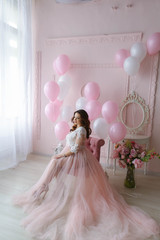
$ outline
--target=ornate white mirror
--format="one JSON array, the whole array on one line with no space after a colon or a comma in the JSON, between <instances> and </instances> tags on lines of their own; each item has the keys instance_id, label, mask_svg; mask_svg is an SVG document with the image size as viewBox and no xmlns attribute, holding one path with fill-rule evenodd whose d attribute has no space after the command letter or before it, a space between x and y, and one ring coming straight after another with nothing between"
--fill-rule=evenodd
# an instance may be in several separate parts
<instances>
[{"instance_id":1,"label":"ornate white mirror","mask_svg":"<svg viewBox=\"0 0 160 240\"><path fill-rule=\"evenodd\" d=\"M126 127L128 131L129 134L138 134L138 132L142 131L149 121L149 109L148 105L145 104L145 100L140 97L136 92L131 92L133 93L129 94L123 102L121 107L120 108L120 116L119 116L121 121Z\"/></svg>"}]
</instances>

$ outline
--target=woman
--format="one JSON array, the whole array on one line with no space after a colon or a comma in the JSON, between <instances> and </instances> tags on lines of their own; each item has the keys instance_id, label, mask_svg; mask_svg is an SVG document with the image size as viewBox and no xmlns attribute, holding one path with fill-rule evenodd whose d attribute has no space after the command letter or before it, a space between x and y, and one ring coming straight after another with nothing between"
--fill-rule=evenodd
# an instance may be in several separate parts
<instances>
[{"instance_id":1,"label":"woman","mask_svg":"<svg viewBox=\"0 0 160 240\"><path fill-rule=\"evenodd\" d=\"M66 146L59 155L53 157L38 182L27 192L15 199L15 204L24 207L30 214L23 220L23 226L35 237L39 239L52 240L114 240L145 240L154 237L158 239L160 230L158 224L145 213L138 208L127 205L123 198L110 186L101 166L89 150L85 146L85 141L91 133L90 124L87 113L83 110L79 110L74 113L72 120L73 124L71 131L66 137Z\"/></svg>"}]
</instances>

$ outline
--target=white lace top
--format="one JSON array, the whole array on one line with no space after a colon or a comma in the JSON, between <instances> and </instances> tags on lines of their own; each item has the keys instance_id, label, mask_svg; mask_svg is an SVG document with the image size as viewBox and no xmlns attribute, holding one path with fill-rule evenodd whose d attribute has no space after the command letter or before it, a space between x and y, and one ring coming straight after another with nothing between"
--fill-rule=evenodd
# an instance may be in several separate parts
<instances>
[{"instance_id":1,"label":"white lace top","mask_svg":"<svg viewBox=\"0 0 160 240\"><path fill-rule=\"evenodd\" d=\"M69 133L66 137L66 146L67 144L70 148L70 151L74 153L76 153L81 149L84 147L86 138L86 129L83 127L78 127L77 129Z\"/></svg>"}]
</instances>

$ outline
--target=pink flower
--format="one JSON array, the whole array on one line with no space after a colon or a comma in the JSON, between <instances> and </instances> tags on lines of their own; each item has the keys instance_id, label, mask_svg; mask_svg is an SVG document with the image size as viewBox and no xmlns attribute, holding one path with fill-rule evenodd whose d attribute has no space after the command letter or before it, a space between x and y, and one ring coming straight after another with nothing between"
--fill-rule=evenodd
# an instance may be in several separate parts
<instances>
[{"instance_id":1,"label":"pink flower","mask_svg":"<svg viewBox=\"0 0 160 240\"><path fill-rule=\"evenodd\" d=\"M146 153L144 150L141 154L141 158L145 158L143 157L147 154Z\"/></svg>"},{"instance_id":2,"label":"pink flower","mask_svg":"<svg viewBox=\"0 0 160 240\"><path fill-rule=\"evenodd\" d=\"M125 155L121 155L121 159L125 159Z\"/></svg>"},{"instance_id":3,"label":"pink flower","mask_svg":"<svg viewBox=\"0 0 160 240\"><path fill-rule=\"evenodd\" d=\"M125 167L127 166L125 165L132 166L134 165L135 168L139 168L142 167L144 161L146 162L152 159L156 156L160 159L160 154L152 151L153 150L146 152L146 148L145 150L144 146L138 144L133 141L123 141L123 143L116 144L115 149L113 152L113 158L118 158L120 167L126 168Z\"/></svg>"},{"instance_id":4,"label":"pink flower","mask_svg":"<svg viewBox=\"0 0 160 240\"><path fill-rule=\"evenodd\" d=\"M115 150L118 152L120 152L122 150L122 146L120 146Z\"/></svg>"},{"instance_id":5,"label":"pink flower","mask_svg":"<svg viewBox=\"0 0 160 240\"><path fill-rule=\"evenodd\" d=\"M131 161L132 160L128 158L127 161L127 163L130 163Z\"/></svg>"},{"instance_id":6,"label":"pink flower","mask_svg":"<svg viewBox=\"0 0 160 240\"><path fill-rule=\"evenodd\" d=\"M126 166L123 162L122 164L122 161L119 160L119 166L123 168L127 167Z\"/></svg>"},{"instance_id":7,"label":"pink flower","mask_svg":"<svg viewBox=\"0 0 160 240\"><path fill-rule=\"evenodd\" d=\"M128 155L129 154L129 150L126 146L123 150L123 154L126 155Z\"/></svg>"},{"instance_id":8,"label":"pink flower","mask_svg":"<svg viewBox=\"0 0 160 240\"><path fill-rule=\"evenodd\" d=\"M140 148L140 144L139 146L136 142L134 146L136 148L134 149L139 149Z\"/></svg>"},{"instance_id":9,"label":"pink flower","mask_svg":"<svg viewBox=\"0 0 160 240\"><path fill-rule=\"evenodd\" d=\"M131 150L130 154L133 158L137 156L137 153L135 149L131 149Z\"/></svg>"},{"instance_id":10,"label":"pink flower","mask_svg":"<svg viewBox=\"0 0 160 240\"><path fill-rule=\"evenodd\" d=\"M119 152L118 154L117 150L114 150L113 152L113 156L111 157L116 158L120 157L119 156Z\"/></svg>"},{"instance_id":11,"label":"pink flower","mask_svg":"<svg viewBox=\"0 0 160 240\"><path fill-rule=\"evenodd\" d=\"M134 164L135 168L141 168L143 164L143 163L140 159L136 158L131 162Z\"/></svg>"}]
</instances>

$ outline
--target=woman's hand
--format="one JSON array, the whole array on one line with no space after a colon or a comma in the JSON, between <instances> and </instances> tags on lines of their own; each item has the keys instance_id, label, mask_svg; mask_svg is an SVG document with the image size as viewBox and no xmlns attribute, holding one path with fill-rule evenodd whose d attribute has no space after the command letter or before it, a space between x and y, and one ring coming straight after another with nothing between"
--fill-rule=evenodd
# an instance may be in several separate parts
<instances>
[{"instance_id":1,"label":"woman's hand","mask_svg":"<svg viewBox=\"0 0 160 240\"><path fill-rule=\"evenodd\" d=\"M55 154L54 159L58 159L64 157L64 155L60 154L58 155L56 155Z\"/></svg>"}]
</instances>

